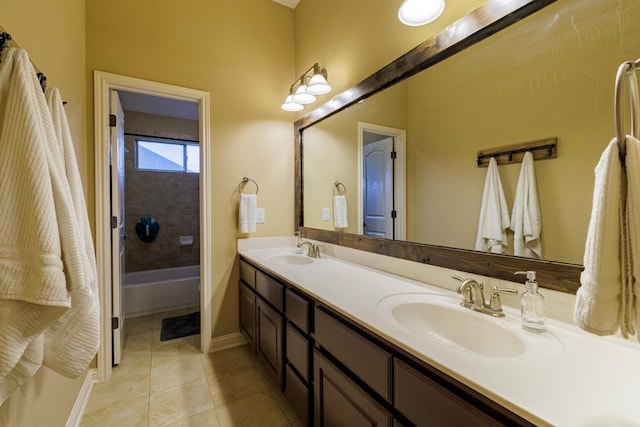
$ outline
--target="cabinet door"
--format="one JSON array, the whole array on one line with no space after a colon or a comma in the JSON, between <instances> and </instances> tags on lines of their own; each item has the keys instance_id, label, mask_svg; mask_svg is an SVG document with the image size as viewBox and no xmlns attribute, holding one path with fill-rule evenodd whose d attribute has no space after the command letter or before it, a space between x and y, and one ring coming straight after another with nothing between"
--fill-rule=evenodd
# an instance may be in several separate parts
<instances>
[{"instance_id":1,"label":"cabinet door","mask_svg":"<svg viewBox=\"0 0 640 427\"><path fill-rule=\"evenodd\" d=\"M390 413L336 367L316 349L314 355L315 378L314 387L314 427L354 427L391 426L392 418Z\"/></svg>"},{"instance_id":2,"label":"cabinet door","mask_svg":"<svg viewBox=\"0 0 640 427\"><path fill-rule=\"evenodd\" d=\"M452 426L463 426L486 427L503 425L440 385L432 381L421 373L396 358L395 363L395 408L416 425L421 426L447 427Z\"/></svg>"},{"instance_id":3,"label":"cabinet door","mask_svg":"<svg viewBox=\"0 0 640 427\"><path fill-rule=\"evenodd\" d=\"M239 286L240 293L239 297L240 325L241 332L242 332L252 348L255 349L255 330L256 318L255 320L256 312L256 296L254 292L243 283L241 282Z\"/></svg>"},{"instance_id":4,"label":"cabinet door","mask_svg":"<svg viewBox=\"0 0 640 427\"><path fill-rule=\"evenodd\" d=\"M259 297L256 300L256 349L258 357L262 360L268 371L273 377L279 387L282 387L283 355L283 323L282 316L270 307L263 301Z\"/></svg>"}]
</instances>

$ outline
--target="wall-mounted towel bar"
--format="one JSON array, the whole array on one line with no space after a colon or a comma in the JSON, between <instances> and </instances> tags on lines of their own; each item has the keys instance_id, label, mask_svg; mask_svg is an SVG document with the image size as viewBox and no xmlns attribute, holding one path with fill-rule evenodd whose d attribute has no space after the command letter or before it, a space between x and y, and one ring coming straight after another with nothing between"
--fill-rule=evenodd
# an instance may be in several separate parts
<instances>
[{"instance_id":1,"label":"wall-mounted towel bar","mask_svg":"<svg viewBox=\"0 0 640 427\"><path fill-rule=\"evenodd\" d=\"M339 195L346 195L346 186L342 183L338 181L335 181L334 183L333 190L333 194L334 196Z\"/></svg>"},{"instance_id":2,"label":"wall-mounted towel bar","mask_svg":"<svg viewBox=\"0 0 640 427\"><path fill-rule=\"evenodd\" d=\"M618 69L615 82L614 103L614 115L616 130L616 135L619 146L620 157L623 162L626 151L626 134L624 128L624 113L622 104L624 97L623 88L626 80L629 93L631 126L631 135L640 140L640 95L638 91L638 86L636 72L640 67L640 59L634 61L628 61L621 64Z\"/></svg>"},{"instance_id":3,"label":"wall-mounted towel bar","mask_svg":"<svg viewBox=\"0 0 640 427\"><path fill-rule=\"evenodd\" d=\"M248 184L246 183L252 182L255 186L255 193L253 194L257 194L259 190L259 187L256 181L247 177L243 177L241 181L238 185L238 193L242 193L243 188Z\"/></svg>"},{"instance_id":4,"label":"wall-mounted towel bar","mask_svg":"<svg viewBox=\"0 0 640 427\"><path fill-rule=\"evenodd\" d=\"M534 160L541 160L555 158L557 157L557 138L549 138L547 139L490 149L482 150L478 152L476 162L478 167L487 167L489 163L490 158L494 157L498 165L521 163L525 153L529 151L532 153Z\"/></svg>"}]
</instances>

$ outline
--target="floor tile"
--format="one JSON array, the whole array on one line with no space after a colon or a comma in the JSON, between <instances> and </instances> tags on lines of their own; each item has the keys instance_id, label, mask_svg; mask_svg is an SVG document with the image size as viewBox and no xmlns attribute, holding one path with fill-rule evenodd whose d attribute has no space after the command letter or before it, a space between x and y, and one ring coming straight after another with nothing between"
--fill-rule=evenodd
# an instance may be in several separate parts
<instances>
[{"instance_id":1,"label":"floor tile","mask_svg":"<svg viewBox=\"0 0 640 427\"><path fill-rule=\"evenodd\" d=\"M111 427L115 426L122 427L148 427L149 403L148 396L138 398L127 401L117 402L107 407L85 414L80 427Z\"/></svg>"},{"instance_id":2,"label":"floor tile","mask_svg":"<svg viewBox=\"0 0 640 427\"><path fill-rule=\"evenodd\" d=\"M186 356L195 355L201 355L200 349L193 338L194 337L185 337L188 339L180 339L168 341L167 343L162 345L152 346L151 355L152 368L181 358Z\"/></svg>"},{"instance_id":3,"label":"floor tile","mask_svg":"<svg viewBox=\"0 0 640 427\"><path fill-rule=\"evenodd\" d=\"M259 392L231 402L216 407L221 427L288 427L290 422L284 414L273 396L268 392Z\"/></svg>"},{"instance_id":4,"label":"floor tile","mask_svg":"<svg viewBox=\"0 0 640 427\"><path fill-rule=\"evenodd\" d=\"M141 397L145 397L149 395L150 372L147 371L136 375L119 376L113 377L108 381L94 384L89 402L88 402L86 411L90 412L108 407L116 403L120 402L133 400Z\"/></svg>"},{"instance_id":5,"label":"floor tile","mask_svg":"<svg viewBox=\"0 0 640 427\"><path fill-rule=\"evenodd\" d=\"M206 376L213 399L216 405L227 403L252 394L269 389L271 385L257 367L252 364L232 367L227 367L224 369L218 369L206 372Z\"/></svg>"},{"instance_id":6,"label":"floor tile","mask_svg":"<svg viewBox=\"0 0 640 427\"><path fill-rule=\"evenodd\" d=\"M167 425L215 408L209 392L206 380L202 379L197 381L165 390L160 392L151 394L149 406L149 426L151 427Z\"/></svg>"},{"instance_id":7,"label":"floor tile","mask_svg":"<svg viewBox=\"0 0 640 427\"><path fill-rule=\"evenodd\" d=\"M205 374L202 364L200 355L190 355L155 367L151 369L151 380L150 387L151 393L157 392L205 378Z\"/></svg>"},{"instance_id":8,"label":"floor tile","mask_svg":"<svg viewBox=\"0 0 640 427\"><path fill-rule=\"evenodd\" d=\"M220 427L218 420L216 411L213 409L206 411L168 425L168 427Z\"/></svg>"}]
</instances>

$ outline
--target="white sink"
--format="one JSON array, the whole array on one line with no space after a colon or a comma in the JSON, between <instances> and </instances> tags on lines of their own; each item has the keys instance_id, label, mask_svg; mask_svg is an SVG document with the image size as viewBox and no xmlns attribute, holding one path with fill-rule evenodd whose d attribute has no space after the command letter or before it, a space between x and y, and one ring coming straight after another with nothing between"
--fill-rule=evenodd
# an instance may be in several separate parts
<instances>
[{"instance_id":1,"label":"white sink","mask_svg":"<svg viewBox=\"0 0 640 427\"><path fill-rule=\"evenodd\" d=\"M553 337L531 337L532 334L522 330L517 322L510 322L470 310L459 305L460 300L443 295L414 293L415 294L396 294L383 298L378 305L379 312L387 319L417 338L432 341L453 349L496 358L514 358L523 355L537 345L542 345L538 350L553 348L561 350L561 347Z\"/></svg>"},{"instance_id":2,"label":"white sink","mask_svg":"<svg viewBox=\"0 0 640 427\"><path fill-rule=\"evenodd\" d=\"M273 256L269 258L270 261L279 264L284 264L303 265L313 263L315 259L305 255L287 254L284 255L279 255Z\"/></svg>"}]
</instances>

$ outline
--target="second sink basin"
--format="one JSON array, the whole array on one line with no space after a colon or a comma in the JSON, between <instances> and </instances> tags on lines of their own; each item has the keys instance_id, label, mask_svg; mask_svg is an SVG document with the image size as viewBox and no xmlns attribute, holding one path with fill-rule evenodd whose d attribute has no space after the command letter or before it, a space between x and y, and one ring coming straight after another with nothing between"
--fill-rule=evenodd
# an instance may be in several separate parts
<instances>
[{"instance_id":1,"label":"second sink basin","mask_svg":"<svg viewBox=\"0 0 640 427\"><path fill-rule=\"evenodd\" d=\"M446 296L433 294L395 294L381 300L379 304L379 310L387 319L393 321L416 337L434 340L446 346L459 350L496 358L511 358L519 356L525 352L526 346L521 336L523 332L514 330L505 326L500 320L470 310L460 306L458 301Z\"/></svg>"},{"instance_id":2,"label":"second sink basin","mask_svg":"<svg viewBox=\"0 0 640 427\"><path fill-rule=\"evenodd\" d=\"M314 259L308 256L304 255L288 254L280 255L273 256L269 258L271 262L282 264L304 265L314 262Z\"/></svg>"}]
</instances>

